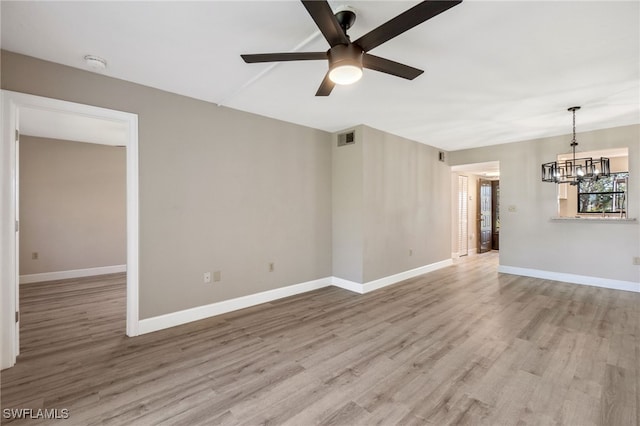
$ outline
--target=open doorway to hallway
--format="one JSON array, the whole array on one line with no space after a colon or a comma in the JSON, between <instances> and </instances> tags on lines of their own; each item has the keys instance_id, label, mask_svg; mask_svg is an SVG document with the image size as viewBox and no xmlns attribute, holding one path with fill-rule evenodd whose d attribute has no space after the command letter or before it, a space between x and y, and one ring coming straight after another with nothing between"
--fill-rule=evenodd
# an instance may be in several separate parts
<instances>
[{"instance_id":1,"label":"open doorway to hallway","mask_svg":"<svg viewBox=\"0 0 640 426\"><path fill-rule=\"evenodd\" d=\"M108 266L126 267L126 290L125 323L127 336L138 335L138 265L139 261L138 164L138 118L135 114L21 93L2 90L2 128L0 188L5 195L0 204L0 230L3 237L0 246L0 257L1 323L0 368L5 369L13 366L20 351L20 276L25 275L23 282L62 279L72 279L87 275L87 268L91 274L113 272ZM107 270L91 267L61 271L20 273L20 137L25 135L45 139L70 141L91 144L109 145L125 149L126 211L126 248L124 265L107 265ZM39 260L41 252L33 249L25 253L33 260ZM50 199L51 203L65 204L65 197L58 196ZM74 179L80 186L88 181L85 175ZM56 156L50 155L49 161L61 160L66 155ZM52 211L48 205L38 207L48 212ZM61 231L71 233L70 224ZM61 243L60 251L67 249L68 245ZM76 215L76 210L72 209L66 215Z\"/></svg>"},{"instance_id":2,"label":"open doorway to hallway","mask_svg":"<svg viewBox=\"0 0 640 426\"><path fill-rule=\"evenodd\" d=\"M498 161L461 165L452 167L452 258L454 258L499 250L500 230L500 186L499 182L500 166Z\"/></svg>"}]
</instances>

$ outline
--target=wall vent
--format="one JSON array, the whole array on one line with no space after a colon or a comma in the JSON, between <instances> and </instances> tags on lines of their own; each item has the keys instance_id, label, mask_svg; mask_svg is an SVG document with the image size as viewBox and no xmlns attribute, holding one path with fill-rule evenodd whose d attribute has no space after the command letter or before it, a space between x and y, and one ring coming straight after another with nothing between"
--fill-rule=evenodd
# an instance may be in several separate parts
<instances>
[{"instance_id":1,"label":"wall vent","mask_svg":"<svg viewBox=\"0 0 640 426\"><path fill-rule=\"evenodd\" d=\"M338 136L338 142L337 147L348 145L355 144L355 131L351 131L346 133L340 134Z\"/></svg>"},{"instance_id":2,"label":"wall vent","mask_svg":"<svg viewBox=\"0 0 640 426\"><path fill-rule=\"evenodd\" d=\"M441 151L440 150L438 157L439 161L441 162L445 162L445 153Z\"/></svg>"}]
</instances>

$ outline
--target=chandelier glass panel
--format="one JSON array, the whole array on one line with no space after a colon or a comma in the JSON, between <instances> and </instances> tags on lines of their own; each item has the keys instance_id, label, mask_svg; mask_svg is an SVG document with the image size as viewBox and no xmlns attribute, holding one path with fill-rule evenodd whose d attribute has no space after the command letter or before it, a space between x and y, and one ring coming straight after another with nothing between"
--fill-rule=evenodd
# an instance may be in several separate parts
<instances>
[{"instance_id":1,"label":"chandelier glass panel","mask_svg":"<svg viewBox=\"0 0 640 426\"><path fill-rule=\"evenodd\" d=\"M576 147L578 144L576 140L575 113L580 107L576 106L568 109L573 115L573 137L570 145L572 148L572 155L571 159L550 162L542 164L542 182L565 183L572 185L577 185L581 182L598 180L601 177L606 177L610 175L610 163L608 158L603 157L594 159L590 157L576 158Z\"/></svg>"}]
</instances>

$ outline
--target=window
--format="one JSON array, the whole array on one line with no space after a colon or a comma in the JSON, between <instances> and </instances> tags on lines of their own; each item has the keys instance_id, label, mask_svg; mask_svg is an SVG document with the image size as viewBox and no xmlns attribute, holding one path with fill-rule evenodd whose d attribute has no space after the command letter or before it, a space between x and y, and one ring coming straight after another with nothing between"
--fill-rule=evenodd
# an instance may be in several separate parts
<instances>
[{"instance_id":1,"label":"window","mask_svg":"<svg viewBox=\"0 0 640 426\"><path fill-rule=\"evenodd\" d=\"M578 213L618 213L626 210L626 201L627 187L629 172L620 172L618 173L611 173L609 177L603 177L595 181L581 182L578 186Z\"/></svg>"}]
</instances>

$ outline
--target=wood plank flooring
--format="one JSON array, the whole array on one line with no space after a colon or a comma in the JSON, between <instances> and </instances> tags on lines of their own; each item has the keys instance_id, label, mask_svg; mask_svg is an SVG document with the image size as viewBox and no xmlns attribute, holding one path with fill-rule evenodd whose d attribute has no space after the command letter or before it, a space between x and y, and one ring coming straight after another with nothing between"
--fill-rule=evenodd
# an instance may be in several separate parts
<instances>
[{"instance_id":1,"label":"wood plank flooring","mask_svg":"<svg viewBox=\"0 0 640 426\"><path fill-rule=\"evenodd\" d=\"M497 273L497 254L489 253L457 261L454 265L363 296L331 287L174 328L133 338L124 337L125 278L123 274L26 285L22 289L22 352L15 367L1 372L1 408L69 409L69 420L3 420L3 424L136 425L252 425L256 424L321 425L599 425L638 425L640 397L640 294L589 287Z\"/></svg>"}]
</instances>

